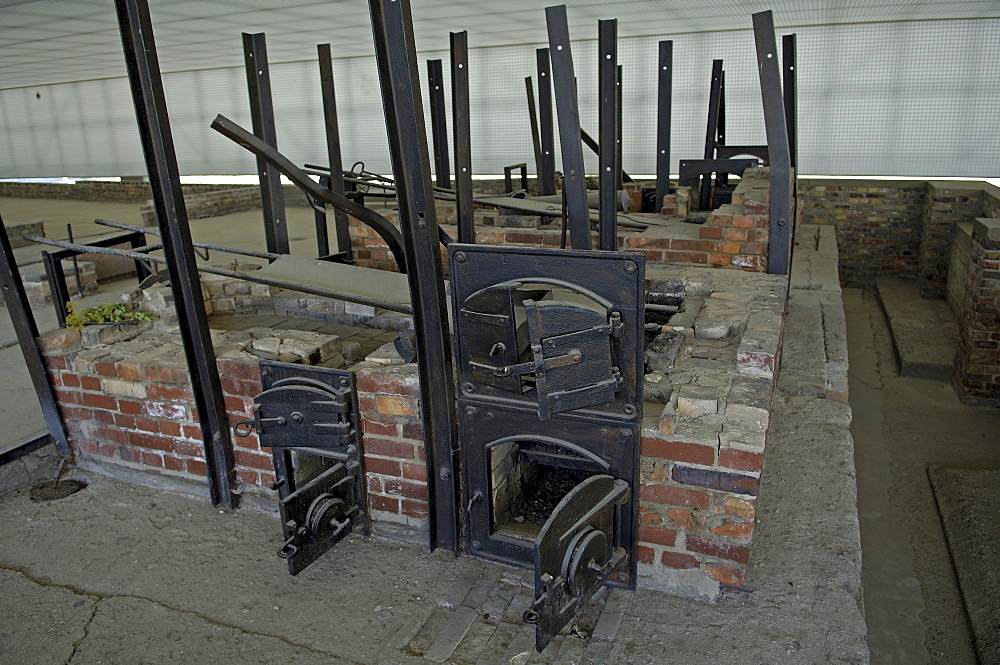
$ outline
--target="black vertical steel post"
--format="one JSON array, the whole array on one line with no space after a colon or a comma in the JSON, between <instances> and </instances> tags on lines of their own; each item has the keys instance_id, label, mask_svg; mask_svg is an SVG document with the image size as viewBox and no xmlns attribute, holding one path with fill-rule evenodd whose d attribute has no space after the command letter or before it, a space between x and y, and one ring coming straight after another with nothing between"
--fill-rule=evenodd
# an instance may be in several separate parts
<instances>
[{"instance_id":1,"label":"black vertical steel post","mask_svg":"<svg viewBox=\"0 0 1000 665\"><path fill-rule=\"evenodd\" d=\"M716 135L716 147L726 146L726 115L725 111L726 107L725 80L725 71L723 70L721 74L719 85L719 102L718 123ZM724 186L728 185L728 174L724 172L716 172L716 182L717 186Z\"/></svg>"},{"instance_id":2,"label":"black vertical steel post","mask_svg":"<svg viewBox=\"0 0 1000 665\"><path fill-rule=\"evenodd\" d=\"M563 188L565 192L571 248L576 249L591 249L591 242L589 213L587 199L576 84L565 4L545 8L552 67L552 75L555 92L563 170Z\"/></svg>"},{"instance_id":3,"label":"black vertical steel post","mask_svg":"<svg viewBox=\"0 0 1000 665\"><path fill-rule=\"evenodd\" d=\"M555 166L555 137L552 100L551 68L548 48L541 48L536 50L536 60L538 79L538 101L540 141L543 164L539 173L539 195L555 195L557 191L556 187Z\"/></svg>"},{"instance_id":4,"label":"black vertical steel post","mask_svg":"<svg viewBox=\"0 0 1000 665\"><path fill-rule=\"evenodd\" d=\"M770 171L770 216L768 262L768 272L772 274L788 274L791 256L791 229L793 221L793 188L789 147L776 39L772 11L765 11L752 15L768 148Z\"/></svg>"},{"instance_id":5,"label":"black vertical steel post","mask_svg":"<svg viewBox=\"0 0 1000 665\"><path fill-rule=\"evenodd\" d=\"M622 65L617 65L617 99L616 103L618 112L616 146L616 160L618 167L616 174L616 191L622 191L625 180L625 173L623 167L623 145L622 141L623 131L623 73Z\"/></svg>"},{"instance_id":6,"label":"black vertical steel post","mask_svg":"<svg viewBox=\"0 0 1000 665\"><path fill-rule=\"evenodd\" d=\"M617 20L602 20L598 22L599 86L599 163L600 167L599 180L599 245L602 250L613 251L617 249L617 173L620 169L617 159L617 145L619 113L617 107Z\"/></svg>"},{"instance_id":7,"label":"black vertical steel post","mask_svg":"<svg viewBox=\"0 0 1000 665\"><path fill-rule=\"evenodd\" d=\"M705 145L703 158L707 160L714 159L718 129L721 94L722 86L723 62L720 58L713 61ZM710 207L711 191L711 178L708 174L702 177L699 209L706 210Z\"/></svg>"},{"instance_id":8,"label":"black vertical steel post","mask_svg":"<svg viewBox=\"0 0 1000 665\"><path fill-rule=\"evenodd\" d=\"M277 148L277 144L265 37L264 33L242 33L253 133L272 147ZM267 252L288 254L289 250L285 209L279 171L258 157L257 161Z\"/></svg>"},{"instance_id":9,"label":"black vertical steel post","mask_svg":"<svg viewBox=\"0 0 1000 665\"><path fill-rule=\"evenodd\" d=\"M447 134L447 127L443 71L441 59L427 60L432 139L434 158L434 171L436 178L436 186L451 189L450 163Z\"/></svg>"},{"instance_id":10,"label":"black vertical steel post","mask_svg":"<svg viewBox=\"0 0 1000 665\"><path fill-rule=\"evenodd\" d=\"M525 83L528 106L530 127L531 131L533 152L535 160L536 172L537 180L540 188L541 181L541 177L544 166L539 130L538 118L532 81L532 77L529 76L525 78Z\"/></svg>"},{"instance_id":11,"label":"black vertical steel post","mask_svg":"<svg viewBox=\"0 0 1000 665\"><path fill-rule=\"evenodd\" d=\"M369 0L377 61L406 256L408 282L412 301L421 397L420 406L427 456L431 520L430 529L430 546L447 548L457 552L458 542L457 424L455 420L455 391L439 240L420 92L409 0Z\"/></svg>"},{"instance_id":12,"label":"black vertical steel post","mask_svg":"<svg viewBox=\"0 0 1000 665\"><path fill-rule=\"evenodd\" d=\"M330 253L329 235L327 224L327 206L317 204L314 208L314 221L316 233L317 247L317 256L322 257L327 257ZM319 185L330 190L331 184L331 178L327 175L319 176Z\"/></svg>"},{"instance_id":13,"label":"black vertical steel post","mask_svg":"<svg viewBox=\"0 0 1000 665\"><path fill-rule=\"evenodd\" d=\"M5 306L8 311L17 338L52 441L61 456L68 459L72 457L63 422L57 407L54 393L48 376L43 357L37 343L38 332L36 322L30 307L3 220L0 217L0 288Z\"/></svg>"},{"instance_id":14,"label":"black vertical steel post","mask_svg":"<svg viewBox=\"0 0 1000 665\"><path fill-rule=\"evenodd\" d=\"M471 134L469 90L468 55L468 36L466 31L450 33L451 70L452 76L452 105L453 139L455 154L456 219L458 228L458 241L462 243L475 243L474 217L472 195Z\"/></svg>"},{"instance_id":15,"label":"black vertical steel post","mask_svg":"<svg viewBox=\"0 0 1000 665\"><path fill-rule=\"evenodd\" d=\"M208 325L174 149L153 35L147 0L115 0L123 47L142 145L172 290L202 433L212 504L222 503L231 508L238 504L237 484L233 449L213 345Z\"/></svg>"},{"instance_id":16,"label":"black vertical steel post","mask_svg":"<svg viewBox=\"0 0 1000 665\"><path fill-rule=\"evenodd\" d=\"M782 59L783 77L783 94L791 167L797 170L797 124L796 47L796 33L782 36L782 43L783 55Z\"/></svg>"},{"instance_id":17,"label":"black vertical steel post","mask_svg":"<svg viewBox=\"0 0 1000 665\"><path fill-rule=\"evenodd\" d=\"M330 44L317 44L323 104L325 132L327 146L328 162L330 169L328 188L335 193L342 196L345 194L345 184L343 176L343 167L332 58ZM348 213L335 208L334 214L338 252L349 262L352 254Z\"/></svg>"},{"instance_id":18,"label":"black vertical steel post","mask_svg":"<svg viewBox=\"0 0 1000 665\"><path fill-rule=\"evenodd\" d=\"M656 204L657 212L663 205L664 197L670 193L670 155L672 100L672 40L659 41L658 73L656 163Z\"/></svg>"}]
</instances>

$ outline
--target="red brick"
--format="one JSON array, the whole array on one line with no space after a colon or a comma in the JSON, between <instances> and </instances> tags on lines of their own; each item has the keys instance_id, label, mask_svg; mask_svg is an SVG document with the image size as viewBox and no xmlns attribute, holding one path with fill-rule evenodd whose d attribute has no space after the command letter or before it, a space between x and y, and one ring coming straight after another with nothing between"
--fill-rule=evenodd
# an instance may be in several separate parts
<instances>
[{"instance_id":1,"label":"red brick","mask_svg":"<svg viewBox=\"0 0 1000 665\"><path fill-rule=\"evenodd\" d=\"M203 460L195 459L189 459L186 461L187 471L190 473L201 476L207 476L207 465Z\"/></svg>"},{"instance_id":2,"label":"red brick","mask_svg":"<svg viewBox=\"0 0 1000 665\"><path fill-rule=\"evenodd\" d=\"M145 380L149 382L189 385L190 381L188 370L186 367L175 367L149 364L151 365L143 365L141 369L141 377Z\"/></svg>"},{"instance_id":3,"label":"red brick","mask_svg":"<svg viewBox=\"0 0 1000 665\"><path fill-rule=\"evenodd\" d=\"M259 472L260 484L261 487L270 488L276 481L276 477L273 472L274 471L268 472L262 471Z\"/></svg>"},{"instance_id":4,"label":"red brick","mask_svg":"<svg viewBox=\"0 0 1000 665\"><path fill-rule=\"evenodd\" d=\"M173 451L173 442L169 439L161 436L143 432L131 431L128 434L129 445L163 451Z\"/></svg>"},{"instance_id":5,"label":"red brick","mask_svg":"<svg viewBox=\"0 0 1000 665\"><path fill-rule=\"evenodd\" d=\"M745 571L739 568L705 564L704 569L709 575L713 579L723 584L734 586L742 586L745 578Z\"/></svg>"},{"instance_id":6,"label":"red brick","mask_svg":"<svg viewBox=\"0 0 1000 665\"><path fill-rule=\"evenodd\" d=\"M741 228L752 228L756 226L756 220L754 217L745 215L733 215L733 226Z\"/></svg>"},{"instance_id":7,"label":"red brick","mask_svg":"<svg viewBox=\"0 0 1000 665\"><path fill-rule=\"evenodd\" d=\"M84 390L93 391L102 391L102 386L101 382L98 378L90 376L81 376L81 385Z\"/></svg>"},{"instance_id":8,"label":"red brick","mask_svg":"<svg viewBox=\"0 0 1000 665\"><path fill-rule=\"evenodd\" d=\"M181 435L181 425L175 421L164 420L159 422L159 431L167 436L178 437Z\"/></svg>"},{"instance_id":9,"label":"red brick","mask_svg":"<svg viewBox=\"0 0 1000 665\"><path fill-rule=\"evenodd\" d=\"M248 381L260 383L260 372L259 365L255 362L246 362L230 360L217 360L217 366L221 376Z\"/></svg>"},{"instance_id":10,"label":"red brick","mask_svg":"<svg viewBox=\"0 0 1000 665\"><path fill-rule=\"evenodd\" d=\"M120 413L114 413L114 424L119 427L130 429L135 428L135 420L134 416Z\"/></svg>"},{"instance_id":11,"label":"red brick","mask_svg":"<svg viewBox=\"0 0 1000 665\"><path fill-rule=\"evenodd\" d=\"M128 437L126 432L121 430L108 427L97 427L94 433L99 440L106 442L112 442L124 445L128 444Z\"/></svg>"},{"instance_id":12,"label":"red brick","mask_svg":"<svg viewBox=\"0 0 1000 665\"><path fill-rule=\"evenodd\" d=\"M717 243L711 240L701 240L683 239L680 238L671 240L670 249L674 250L700 252L707 252L714 251Z\"/></svg>"},{"instance_id":13,"label":"red brick","mask_svg":"<svg viewBox=\"0 0 1000 665\"><path fill-rule=\"evenodd\" d=\"M680 508L673 508L666 511L673 526L691 531L704 530L705 526L701 520L693 510Z\"/></svg>"},{"instance_id":14,"label":"red brick","mask_svg":"<svg viewBox=\"0 0 1000 665\"><path fill-rule=\"evenodd\" d=\"M147 432L156 433L160 432L158 423L156 420L146 417L135 417L135 425L137 429Z\"/></svg>"},{"instance_id":15,"label":"red brick","mask_svg":"<svg viewBox=\"0 0 1000 665\"><path fill-rule=\"evenodd\" d=\"M645 508L640 507L638 511L639 521L642 524L658 525L662 523L662 516L658 513L649 510Z\"/></svg>"},{"instance_id":16,"label":"red brick","mask_svg":"<svg viewBox=\"0 0 1000 665\"><path fill-rule=\"evenodd\" d=\"M418 415L418 409L417 400L412 397L408 397L392 395L383 395L381 394L376 397L376 411L381 414L385 415L403 417L412 417Z\"/></svg>"},{"instance_id":17,"label":"red brick","mask_svg":"<svg viewBox=\"0 0 1000 665\"><path fill-rule=\"evenodd\" d=\"M427 519L429 516L429 508L427 503L408 499L403 499L401 502L401 511L404 515L418 519Z\"/></svg>"},{"instance_id":18,"label":"red brick","mask_svg":"<svg viewBox=\"0 0 1000 665\"><path fill-rule=\"evenodd\" d=\"M366 483L366 487L369 493L378 493L382 491L382 478L378 476L370 475L366 475L365 481Z\"/></svg>"},{"instance_id":19,"label":"red brick","mask_svg":"<svg viewBox=\"0 0 1000 665\"><path fill-rule=\"evenodd\" d=\"M763 462L763 456L762 454L733 449L721 449L719 453L719 464L724 467L748 471L761 471Z\"/></svg>"},{"instance_id":20,"label":"red brick","mask_svg":"<svg viewBox=\"0 0 1000 665\"><path fill-rule=\"evenodd\" d=\"M701 252L673 251L663 251L663 261L668 262L686 263L699 264L703 265L708 263L708 254Z\"/></svg>"},{"instance_id":21,"label":"red brick","mask_svg":"<svg viewBox=\"0 0 1000 665\"><path fill-rule=\"evenodd\" d=\"M142 407L140 402L124 399L120 399L118 402L118 410L122 413L130 415L138 415L142 413Z\"/></svg>"},{"instance_id":22,"label":"red brick","mask_svg":"<svg viewBox=\"0 0 1000 665\"><path fill-rule=\"evenodd\" d=\"M365 469L366 473L374 473L384 475L397 477L401 476L401 463L397 460L388 459L376 457L370 457L366 455L365 460Z\"/></svg>"},{"instance_id":23,"label":"red brick","mask_svg":"<svg viewBox=\"0 0 1000 665\"><path fill-rule=\"evenodd\" d=\"M425 464L405 463L402 466L404 478L426 482L427 480L427 468Z\"/></svg>"},{"instance_id":24,"label":"red brick","mask_svg":"<svg viewBox=\"0 0 1000 665\"><path fill-rule=\"evenodd\" d=\"M170 401L193 401L194 397L193 392L191 388L174 385L153 383L147 386L147 395L150 399Z\"/></svg>"},{"instance_id":25,"label":"red brick","mask_svg":"<svg viewBox=\"0 0 1000 665\"><path fill-rule=\"evenodd\" d=\"M400 503L398 498L385 496L383 495L370 493L368 496L370 505L373 510L380 510L395 513L400 513Z\"/></svg>"},{"instance_id":26,"label":"red brick","mask_svg":"<svg viewBox=\"0 0 1000 665\"><path fill-rule=\"evenodd\" d=\"M120 378L128 380L139 380L141 377L141 366L133 362L126 360L122 360L117 363L117 373Z\"/></svg>"},{"instance_id":27,"label":"red brick","mask_svg":"<svg viewBox=\"0 0 1000 665\"><path fill-rule=\"evenodd\" d=\"M712 465L715 461L715 451L714 447L644 437L641 441L641 455L645 457L652 457L705 465Z\"/></svg>"},{"instance_id":28,"label":"red brick","mask_svg":"<svg viewBox=\"0 0 1000 665\"><path fill-rule=\"evenodd\" d=\"M182 472L186 470L186 460L177 457L172 455L164 455L163 457L165 469Z\"/></svg>"},{"instance_id":29,"label":"red brick","mask_svg":"<svg viewBox=\"0 0 1000 665\"><path fill-rule=\"evenodd\" d=\"M627 248L644 249L654 249L665 250L671 248L671 240L668 238L634 236L625 238L625 244Z\"/></svg>"},{"instance_id":30,"label":"red brick","mask_svg":"<svg viewBox=\"0 0 1000 665\"><path fill-rule=\"evenodd\" d=\"M44 365L49 369L56 370L64 370L69 369L69 364L67 360L64 356L56 356L48 355L43 358Z\"/></svg>"},{"instance_id":31,"label":"red brick","mask_svg":"<svg viewBox=\"0 0 1000 665\"><path fill-rule=\"evenodd\" d=\"M413 444L408 442L396 441L368 436L364 436L363 443L366 455L378 455L403 459L414 459L414 448Z\"/></svg>"},{"instance_id":32,"label":"red brick","mask_svg":"<svg viewBox=\"0 0 1000 665\"><path fill-rule=\"evenodd\" d=\"M89 455L99 455L99 446L96 442L90 441L76 441L74 447L82 453Z\"/></svg>"},{"instance_id":33,"label":"red brick","mask_svg":"<svg viewBox=\"0 0 1000 665\"><path fill-rule=\"evenodd\" d=\"M723 237L723 232L722 228L713 226L703 225L700 229L700 237L708 239L719 239Z\"/></svg>"},{"instance_id":34,"label":"red brick","mask_svg":"<svg viewBox=\"0 0 1000 665\"><path fill-rule=\"evenodd\" d=\"M359 392L409 396L419 396L420 392L418 375L414 374L389 373L376 371L358 373L357 386Z\"/></svg>"},{"instance_id":35,"label":"red brick","mask_svg":"<svg viewBox=\"0 0 1000 665\"><path fill-rule=\"evenodd\" d=\"M102 394L83 393L81 400L83 404L91 407L113 411L117 410L118 404L116 399Z\"/></svg>"},{"instance_id":36,"label":"red brick","mask_svg":"<svg viewBox=\"0 0 1000 665\"><path fill-rule=\"evenodd\" d=\"M185 425L182 425L183 436L187 438L201 441L203 437L203 433L200 426L192 425Z\"/></svg>"},{"instance_id":37,"label":"red brick","mask_svg":"<svg viewBox=\"0 0 1000 665\"><path fill-rule=\"evenodd\" d=\"M97 375L105 377L113 377L117 376L117 372L115 362L111 361L102 361L94 363L94 370Z\"/></svg>"},{"instance_id":38,"label":"red brick","mask_svg":"<svg viewBox=\"0 0 1000 665\"><path fill-rule=\"evenodd\" d=\"M745 242L748 238L748 230L743 228L732 228L726 230L722 235L722 239L728 242Z\"/></svg>"},{"instance_id":39,"label":"red brick","mask_svg":"<svg viewBox=\"0 0 1000 665\"><path fill-rule=\"evenodd\" d=\"M674 546L676 539L676 531L666 528L644 525L639 527L638 536L640 542L651 543L668 546Z\"/></svg>"},{"instance_id":40,"label":"red brick","mask_svg":"<svg viewBox=\"0 0 1000 665\"><path fill-rule=\"evenodd\" d=\"M109 411L97 409L93 412L94 420L106 425L115 425L114 418L116 413Z\"/></svg>"},{"instance_id":41,"label":"red brick","mask_svg":"<svg viewBox=\"0 0 1000 665\"><path fill-rule=\"evenodd\" d=\"M42 336L38 338L39 346L43 353L50 353L63 350L80 344L81 340L81 332L77 330L62 329Z\"/></svg>"},{"instance_id":42,"label":"red brick","mask_svg":"<svg viewBox=\"0 0 1000 665\"><path fill-rule=\"evenodd\" d=\"M402 426L402 437L419 441L424 441L424 431L421 423L404 423Z\"/></svg>"},{"instance_id":43,"label":"red brick","mask_svg":"<svg viewBox=\"0 0 1000 665\"><path fill-rule=\"evenodd\" d=\"M240 449L234 450L235 460L238 465L253 468L260 470L272 470L273 466L271 457L253 453Z\"/></svg>"},{"instance_id":44,"label":"red brick","mask_svg":"<svg viewBox=\"0 0 1000 665\"><path fill-rule=\"evenodd\" d=\"M708 493L665 485L642 484L640 488L640 499L657 503L679 506L697 508L703 510L709 508L710 499Z\"/></svg>"},{"instance_id":45,"label":"red brick","mask_svg":"<svg viewBox=\"0 0 1000 665\"><path fill-rule=\"evenodd\" d=\"M718 246L718 252L728 254L735 254L739 253L740 249L739 243L731 242L721 242Z\"/></svg>"},{"instance_id":46,"label":"red brick","mask_svg":"<svg viewBox=\"0 0 1000 665\"><path fill-rule=\"evenodd\" d=\"M720 525L712 528L711 531L717 535L744 540L748 540L752 537L753 523L749 521L727 521Z\"/></svg>"},{"instance_id":47,"label":"red brick","mask_svg":"<svg viewBox=\"0 0 1000 665\"><path fill-rule=\"evenodd\" d=\"M749 242L741 244L741 253L749 255L761 255L765 253L765 247L762 243L752 242Z\"/></svg>"},{"instance_id":48,"label":"red brick","mask_svg":"<svg viewBox=\"0 0 1000 665\"><path fill-rule=\"evenodd\" d=\"M718 266L725 266L730 265L731 261L731 255L715 253L710 253L710 264Z\"/></svg>"},{"instance_id":49,"label":"red brick","mask_svg":"<svg viewBox=\"0 0 1000 665\"><path fill-rule=\"evenodd\" d=\"M508 243L516 243L538 245L542 243L543 238L541 234L537 233L511 232L507 232L505 235L505 241Z\"/></svg>"},{"instance_id":50,"label":"red brick","mask_svg":"<svg viewBox=\"0 0 1000 665\"><path fill-rule=\"evenodd\" d=\"M377 420L368 418L362 418L362 431L366 434L393 436L398 436L399 432L399 425L392 421Z\"/></svg>"},{"instance_id":51,"label":"red brick","mask_svg":"<svg viewBox=\"0 0 1000 665\"><path fill-rule=\"evenodd\" d=\"M406 481L394 478L388 478L383 481L384 492L388 494L398 495L407 498L428 500L428 489L426 484Z\"/></svg>"},{"instance_id":52,"label":"red brick","mask_svg":"<svg viewBox=\"0 0 1000 665\"><path fill-rule=\"evenodd\" d=\"M664 551L661 556L661 563L666 566L677 569L690 569L699 567L699 561L694 557L688 554L670 551Z\"/></svg>"},{"instance_id":53,"label":"red brick","mask_svg":"<svg viewBox=\"0 0 1000 665\"><path fill-rule=\"evenodd\" d=\"M688 533L686 539L686 548L690 551L728 560L736 561L740 563L747 563L749 558L749 549L744 546L727 543L695 534Z\"/></svg>"},{"instance_id":54,"label":"red brick","mask_svg":"<svg viewBox=\"0 0 1000 665\"><path fill-rule=\"evenodd\" d=\"M726 472L713 469L703 469L679 465L674 465L671 476L674 481L688 485L693 485L728 492L740 494L756 495L758 490L759 482L757 478L740 474Z\"/></svg>"},{"instance_id":55,"label":"red brick","mask_svg":"<svg viewBox=\"0 0 1000 665\"><path fill-rule=\"evenodd\" d=\"M163 457L159 454L146 451L141 451L141 460L144 465L156 467L163 467Z\"/></svg>"},{"instance_id":56,"label":"red brick","mask_svg":"<svg viewBox=\"0 0 1000 665\"><path fill-rule=\"evenodd\" d=\"M77 375L70 372L66 372L61 374L61 385L68 387L80 387L81 385L80 379Z\"/></svg>"},{"instance_id":57,"label":"red brick","mask_svg":"<svg viewBox=\"0 0 1000 665\"><path fill-rule=\"evenodd\" d=\"M640 545L637 547L637 559L639 563L648 564L652 564L654 559L655 553L653 549Z\"/></svg>"}]
</instances>

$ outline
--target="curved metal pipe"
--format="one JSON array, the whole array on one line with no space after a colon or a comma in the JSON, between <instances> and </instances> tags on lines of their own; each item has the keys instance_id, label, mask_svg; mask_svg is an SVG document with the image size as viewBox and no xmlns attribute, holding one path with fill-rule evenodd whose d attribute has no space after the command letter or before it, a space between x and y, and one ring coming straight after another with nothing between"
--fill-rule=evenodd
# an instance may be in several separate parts
<instances>
[{"instance_id":1,"label":"curved metal pipe","mask_svg":"<svg viewBox=\"0 0 1000 665\"><path fill-rule=\"evenodd\" d=\"M211 128L238 144L276 168L294 184L312 197L343 211L374 229L387 244L401 273L406 273L406 264L401 233L390 222L377 213L321 186L310 178L283 155L254 135L220 114L211 124Z\"/></svg>"}]
</instances>

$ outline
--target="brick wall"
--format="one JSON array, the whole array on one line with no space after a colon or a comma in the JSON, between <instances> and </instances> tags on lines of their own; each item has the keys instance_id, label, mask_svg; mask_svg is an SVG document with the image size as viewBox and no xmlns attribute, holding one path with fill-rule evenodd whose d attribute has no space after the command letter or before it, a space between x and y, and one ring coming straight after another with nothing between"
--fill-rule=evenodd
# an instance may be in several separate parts
<instances>
[{"instance_id":1,"label":"brick wall","mask_svg":"<svg viewBox=\"0 0 1000 665\"><path fill-rule=\"evenodd\" d=\"M920 260L917 283L924 298L945 298L950 254L954 229L957 224L971 221L982 214L983 193L976 183L966 184L933 181L928 183L921 223Z\"/></svg>"},{"instance_id":2,"label":"brick wall","mask_svg":"<svg viewBox=\"0 0 1000 665\"><path fill-rule=\"evenodd\" d=\"M812 180L799 181L798 198L800 221L806 224L829 224L835 227L839 251L841 283L846 286L869 287L879 278L915 281L920 259L921 228L927 184L921 181Z\"/></svg>"},{"instance_id":3,"label":"brick wall","mask_svg":"<svg viewBox=\"0 0 1000 665\"><path fill-rule=\"evenodd\" d=\"M970 266L968 284L965 293L965 304L959 317L959 339L955 377L955 385L961 399L970 403L1000 406L1000 219L979 218L973 223L970 253Z\"/></svg>"}]
</instances>

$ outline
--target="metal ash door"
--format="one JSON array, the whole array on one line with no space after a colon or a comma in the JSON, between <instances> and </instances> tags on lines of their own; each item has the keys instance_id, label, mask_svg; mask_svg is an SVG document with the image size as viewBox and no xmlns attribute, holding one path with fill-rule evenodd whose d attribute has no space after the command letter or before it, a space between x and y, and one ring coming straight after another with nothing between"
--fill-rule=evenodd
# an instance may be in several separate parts
<instances>
[{"instance_id":1,"label":"metal ash door","mask_svg":"<svg viewBox=\"0 0 1000 665\"><path fill-rule=\"evenodd\" d=\"M449 247L459 395L459 443L462 462L464 536L467 550L477 556L536 569L536 600L524 617L537 625L537 647L542 648L575 613L577 607L607 582L634 589L636 572L639 435L642 400L641 354L644 256L629 253L491 247L453 243Z\"/></svg>"}]
</instances>

